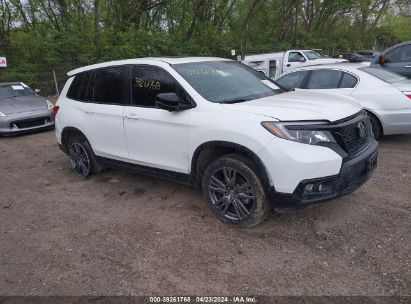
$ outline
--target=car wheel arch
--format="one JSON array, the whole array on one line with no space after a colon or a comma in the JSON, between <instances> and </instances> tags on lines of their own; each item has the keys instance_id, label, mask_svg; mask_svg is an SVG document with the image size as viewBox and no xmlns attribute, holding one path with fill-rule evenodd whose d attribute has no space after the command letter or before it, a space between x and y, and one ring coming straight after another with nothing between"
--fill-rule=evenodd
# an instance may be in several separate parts
<instances>
[{"instance_id":1,"label":"car wheel arch","mask_svg":"<svg viewBox=\"0 0 411 304\"><path fill-rule=\"evenodd\" d=\"M209 141L202 144L195 149L191 162L191 173L190 173L193 184L199 186L201 183L201 178L208 164L215 160L225 155L234 153L242 155L248 158L255 166L261 178L262 183L266 187L270 187L270 177L263 162L257 154L248 148L240 144L224 141Z\"/></svg>"},{"instance_id":2,"label":"car wheel arch","mask_svg":"<svg viewBox=\"0 0 411 304\"><path fill-rule=\"evenodd\" d=\"M67 150L67 144L70 137L70 136L77 135L83 137L89 142L88 138L87 137L82 131L75 127L66 127L62 130L61 134L61 138L62 144Z\"/></svg>"},{"instance_id":3,"label":"car wheel arch","mask_svg":"<svg viewBox=\"0 0 411 304\"><path fill-rule=\"evenodd\" d=\"M366 111L368 115L375 118L379 125L381 132L381 136L385 135L384 134L384 129L381 118L380 117L380 116L373 111L369 109L365 108L364 110Z\"/></svg>"}]
</instances>

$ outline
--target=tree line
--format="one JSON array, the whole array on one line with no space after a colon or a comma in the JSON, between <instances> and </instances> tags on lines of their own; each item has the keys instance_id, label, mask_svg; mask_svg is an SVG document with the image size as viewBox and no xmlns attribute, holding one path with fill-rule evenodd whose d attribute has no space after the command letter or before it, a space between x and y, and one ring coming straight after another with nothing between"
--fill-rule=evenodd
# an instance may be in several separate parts
<instances>
[{"instance_id":1,"label":"tree line","mask_svg":"<svg viewBox=\"0 0 411 304\"><path fill-rule=\"evenodd\" d=\"M133 0L0 0L0 55L8 58L8 68L0 70L0 81L24 81L49 92L52 88L52 69L56 71L59 82L63 82L67 71L79 66L110 60L136 57L206 55L230 57L230 50L235 49L239 54L246 53L266 52L291 48L315 48L331 55L336 52L359 49L384 48L398 42L411 39L411 0Z\"/></svg>"}]
</instances>

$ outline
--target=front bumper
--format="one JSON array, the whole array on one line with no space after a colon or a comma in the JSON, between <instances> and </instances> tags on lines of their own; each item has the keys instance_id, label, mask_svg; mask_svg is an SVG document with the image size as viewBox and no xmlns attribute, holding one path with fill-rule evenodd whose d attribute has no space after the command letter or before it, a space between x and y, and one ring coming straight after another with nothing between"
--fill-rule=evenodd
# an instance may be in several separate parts
<instances>
[{"instance_id":1,"label":"front bumper","mask_svg":"<svg viewBox=\"0 0 411 304\"><path fill-rule=\"evenodd\" d=\"M28 112L26 112L7 115L6 117L0 117L0 135L10 135L26 133L47 129L51 129L54 128L54 117L53 112L47 109Z\"/></svg>"},{"instance_id":2,"label":"front bumper","mask_svg":"<svg viewBox=\"0 0 411 304\"><path fill-rule=\"evenodd\" d=\"M365 183L369 178L375 169L377 164L378 148L378 143L372 139L359 153L352 157L344 159L339 174L322 178L309 179L301 181L295 190L292 194L276 192L273 186L268 191L274 208L300 208L310 204L328 201L353 192ZM321 191L311 191L319 188L321 184Z\"/></svg>"}]
</instances>

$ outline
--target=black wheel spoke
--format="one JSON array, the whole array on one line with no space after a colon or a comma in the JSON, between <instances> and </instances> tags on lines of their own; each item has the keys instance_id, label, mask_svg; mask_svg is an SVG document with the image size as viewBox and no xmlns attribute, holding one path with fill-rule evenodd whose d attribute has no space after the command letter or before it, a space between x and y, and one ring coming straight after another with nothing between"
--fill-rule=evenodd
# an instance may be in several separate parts
<instances>
[{"instance_id":1,"label":"black wheel spoke","mask_svg":"<svg viewBox=\"0 0 411 304\"><path fill-rule=\"evenodd\" d=\"M210 197L214 207L222 217L225 217L231 220L240 221L251 215L255 206L256 198L253 187L246 177L241 173L233 168L224 166L217 170L211 175L208 186L208 190L210 194Z\"/></svg>"},{"instance_id":2,"label":"black wheel spoke","mask_svg":"<svg viewBox=\"0 0 411 304\"><path fill-rule=\"evenodd\" d=\"M73 143L70 147L69 152L70 150L70 155L73 168L77 171L80 176L86 177L89 175L90 171L90 164L89 157L86 150L85 149L81 144L77 143Z\"/></svg>"}]
</instances>

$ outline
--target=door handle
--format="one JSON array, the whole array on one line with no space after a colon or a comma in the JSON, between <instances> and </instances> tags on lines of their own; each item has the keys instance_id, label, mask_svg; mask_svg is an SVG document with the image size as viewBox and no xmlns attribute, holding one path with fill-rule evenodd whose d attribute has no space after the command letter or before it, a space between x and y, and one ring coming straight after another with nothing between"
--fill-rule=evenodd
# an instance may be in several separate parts
<instances>
[{"instance_id":1,"label":"door handle","mask_svg":"<svg viewBox=\"0 0 411 304\"><path fill-rule=\"evenodd\" d=\"M288 64L285 66L289 67L292 65Z\"/></svg>"},{"instance_id":2,"label":"door handle","mask_svg":"<svg viewBox=\"0 0 411 304\"><path fill-rule=\"evenodd\" d=\"M129 113L129 115L127 115L127 118L130 119L138 119L137 114L135 113Z\"/></svg>"}]
</instances>

